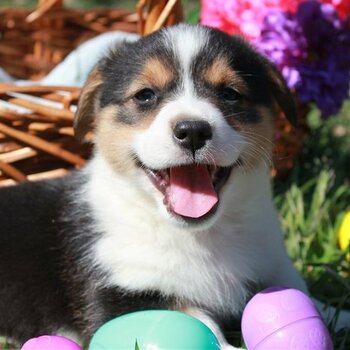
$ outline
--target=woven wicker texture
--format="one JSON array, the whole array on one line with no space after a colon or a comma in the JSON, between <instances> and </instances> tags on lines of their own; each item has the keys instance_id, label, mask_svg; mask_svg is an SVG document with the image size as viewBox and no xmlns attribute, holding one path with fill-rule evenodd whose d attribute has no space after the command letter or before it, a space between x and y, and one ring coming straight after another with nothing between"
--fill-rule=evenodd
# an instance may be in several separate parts
<instances>
[{"instance_id":1,"label":"woven wicker texture","mask_svg":"<svg viewBox=\"0 0 350 350\"><path fill-rule=\"evenodd\" d=\"M0 67L4 68L8 73L18 78L35 80L43 77L68 54L81 43L103 32L114 30L137 32L137 15L124 10L98 9L82 11L80 10L64 9L62 0L44 0L39 2L38 8L33 12L27 9L11 8L0 8L0 31L1 35L0 44Z\"/></svg>"},{"instance_id":2,"label":"woven wicker texture","mask_svg":"<svg viewBox=\"0 0 350 350\"><path fill-rule=\"evenodd\" d=\"M74 138L72 123L75 105L80 92L79 88L53 87L17 87L12 85L0 84L0 97L2 101L6 101L10 105L0 108L0 186L8 185L27 180L36 180L59 176L66 174L69 168L82 166L90 153L90 148L88 144L82 145Z\"/></svg>"}]
</instances>

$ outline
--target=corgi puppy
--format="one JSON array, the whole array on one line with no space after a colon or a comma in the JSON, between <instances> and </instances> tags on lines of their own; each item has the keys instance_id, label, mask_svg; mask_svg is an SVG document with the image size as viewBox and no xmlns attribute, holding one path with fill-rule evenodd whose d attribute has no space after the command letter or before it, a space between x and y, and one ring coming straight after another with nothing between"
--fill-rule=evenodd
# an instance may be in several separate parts
<instances>
[{"instance_id":1,"label":"corgi puppy","mask_svg":"<svg viewBox=\"0 0 350 350\"><path fill-rule=\"evenodd\" d=\"M182 24L162 30L133 42L117 44L93 69L82 91L74 123L76 134L82 140L90 130L94 133L94 154L86 167L64 178L0 189L0 333L21 343L29 338L45 334L75 334L86 345L99 327L114 317L137 310L154 309L169 309L180 310L199 318L211 328L218 338L222 349L233 349L223 335L228 326L239 320L245 304L253 294L265 287L283 285L306 291L305 283L294 268L286 253L278 215L272 199L270 173L274 116L281 109L292 124L296 124L296 112L292 97L281 75L272 64L241 39L206 27Z\"/></svg>"}]
</instances>

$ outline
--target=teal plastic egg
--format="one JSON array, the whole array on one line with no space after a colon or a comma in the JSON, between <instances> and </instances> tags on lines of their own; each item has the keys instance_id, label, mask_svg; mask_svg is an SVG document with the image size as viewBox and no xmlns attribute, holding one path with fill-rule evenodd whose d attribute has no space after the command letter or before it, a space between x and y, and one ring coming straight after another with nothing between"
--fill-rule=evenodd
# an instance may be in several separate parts
<instances>
[{"instance_id":1,"label":"teal plastic egg","mask_svg":"<svg viewBox=\"0 0 350 350\"><path fill-rule=\"evenodd\" d=\"M195 318L186 314L177 311L161 310L152 310L150 311L141 311L127 314L109 321L98 330L93 337L90 343L89 350L186 350L220 350L217 338L207 326Z\"/></svg>"}]
</instances>

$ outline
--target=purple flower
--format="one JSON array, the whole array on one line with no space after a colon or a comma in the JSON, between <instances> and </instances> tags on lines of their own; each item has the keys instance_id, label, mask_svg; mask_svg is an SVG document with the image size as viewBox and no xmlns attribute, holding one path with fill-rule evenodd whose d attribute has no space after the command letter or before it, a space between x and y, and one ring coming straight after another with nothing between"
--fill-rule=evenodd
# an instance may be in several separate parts
<instances>
[{"instance_id":1,"label":"purple flower","mask_svg":"<svg viewBox=\"0 0 350 350\"><path fill-rule=\"evenodd\" d=\"M340 19L332 5L320 3L316 1L306 1L300 4L295 14L275 10L269 12L265 19L260 37L255 42L259 50L274 62L280 69L287 82L289 87L295 89L298 99L302 102L315 102L320 109L324 118L335 113L341 108L343 100L348 98L350 73L350 29L347 22Z\"/></svg>"},{"instance_id":2,"label":"purple flower","mask_svg":"<svg viewBox=\"0 0 350 350\"><path fill-rule=\"evenodd\" d=\"M292 13L284 12L277 10L271 10L264 21L260 37L255 42L257 49L265 55L277 65L285 78L289 87L294 88L301 79L297 66L298 62L307 57L307 44L306 39L303 34L303 30Z\"/></svg>"}]
</instances>

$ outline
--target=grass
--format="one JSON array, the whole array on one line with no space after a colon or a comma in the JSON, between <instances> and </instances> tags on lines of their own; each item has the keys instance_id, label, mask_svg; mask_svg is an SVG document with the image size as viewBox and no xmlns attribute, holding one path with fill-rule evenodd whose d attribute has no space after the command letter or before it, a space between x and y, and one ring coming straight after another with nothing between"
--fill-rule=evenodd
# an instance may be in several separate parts
<instances>
[{"instance_id":1,"label":"grass","mask_svg":"<svg viewBox=\"0 0 350 350\"><path fill-rule=\"evenodd\" d=\"M275 184L275 201L281 215L288 252L294 262L296 267L303 275L308 284L311 294L323 302L332 304L339 309L346 308L350 309L350 262L345 259L346 253L339 249L337 241L337 232L344 215L350 208L350 101L338 115L326 121L321 121L315 108L309 115L310 135L306 141L304 148L293 170L288 178L277 180ZM331 323L330 326L336 350L350 349L350 329L339 333L333 332Z\"/></svg>"},{"instance_id":2,"label":"grass","mask_svg":"<svg viewBox=\"0 0 350 350\"><path fill-rule=\"evenodd\" d=\"M339 309L349 306L350 295L349 262L346 261L344 252L340 251L337 245L337 232L345 211L348 206L350 195L350 188L343 186L334 188L335 173L330 169L321 171L318 178L314 178L299 186L293 183L284 195L280 194L275 198L281 214L283 226L286 236L287 249L297 268L304 275L312 295L326 303L330 303ZM350 335L349 331L344 334L332 334L334 340L338 343L346 340L347 346L343 347L336 347L336 349L350 349Z\"/></svg>"},{"instance_id":3,"label":"grass","mask_svg":"<svg viewBox=\"0 0 350 350\"><path fill-rule=\"evenodd\" d=\"M10 346L7 341L6 338L2 337L0 337L0 350L12 350L15 348L11 347Z\"/></svg>"}]
</instances>

